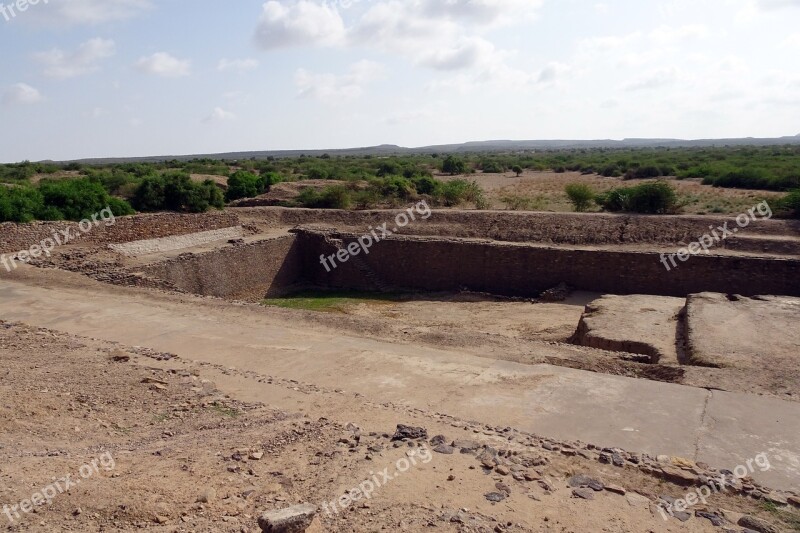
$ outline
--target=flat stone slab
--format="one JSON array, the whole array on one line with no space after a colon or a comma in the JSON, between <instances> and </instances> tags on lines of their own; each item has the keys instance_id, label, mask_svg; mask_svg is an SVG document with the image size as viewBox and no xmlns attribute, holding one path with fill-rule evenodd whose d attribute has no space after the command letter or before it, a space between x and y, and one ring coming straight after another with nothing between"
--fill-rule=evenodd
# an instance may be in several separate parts
<instances>
[{"instance_id":1,"label":"flat stone slab","mask_svg":"<svg viewBox=\"0 0 800 533\"><path fill-rule=\"evenodd\" d=\"M134 257L138 256L184 249L219 241L241 238L243 234L243 228L239 226L162 238L136 241L118 244L110 244L108 248L129 257Z\"/></svg>"},{"instance_id":2,"label":"flat stone slab","mask_svg":"<svg viewBox=\"0 0 800 533\"><path fill-rule=\"evenodd\" d=\"M711 293L701 293L688 296L686 310L687 338L687 354L690 364L719 367L761 368L768 365L777 368L782 366L790 370L796 369L800 363L800 298L784 296L759 296L751 298L740 296Z\"/></svg>"},{"instance_id":3,"label":"flat stone slab","mask_svg":"<svg viewBox=\"0 0 800 533\"><path fill-rule=\"evenodd\" d=\"M641 295L606 295L587 304L573 339L577 344L612 351L646 355L650 358L650 363L669 364L678 364L676 341L679 314L685 305L685 299L681 298Z\"/></svg>"}]
</instances>

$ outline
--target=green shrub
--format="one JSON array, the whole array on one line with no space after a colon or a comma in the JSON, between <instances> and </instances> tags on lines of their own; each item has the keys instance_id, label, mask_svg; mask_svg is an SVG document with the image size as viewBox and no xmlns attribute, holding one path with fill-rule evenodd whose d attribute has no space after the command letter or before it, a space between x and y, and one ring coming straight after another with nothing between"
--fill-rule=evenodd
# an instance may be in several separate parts
<instances>
[{"instance_id":1,"label":"green shrub","mask_svg":"<svg viewBox=\"0 0 800 533\"><path fill-rule=\"evenodd\" d=\"M420 194L432 196L436 196L440 195L444 183L429 176L423 176L417 178L412 181L417 193Z\"/></svg>"},{"instance_id":2,"label":"green shrub","mask_svg":"<svg viewBox=\"0 0 800 533\"><path fill-rule=\"evenodd\" d=\"M444 183L441 190L441 195L437 200L449 207L457 206L465 202L470 202L475 204L479 208L485 208L487 204L483 192L475 182L460 179L456 179Z\"/></svg>"},{"instance_id":3,"label":"green shrub","mask_svg":"<svg viewBox=\"0 0 800 533\"><path fill-rule=\"evenodd\" d=\"M407 201L413 198L417 191L411 180L398 176L392 176L386 178L374 180L370 183L370 187L380 196L389 199L396 199L402 201Z\"/></svg>"},{"instance_id":4,"label":"green shrub","mask_svg":"<svg viewBox=\"0 0 800 533\"><path fill-rule=\"evenodd\" d=\"M780 200L777 207L781 212L782 216L786 216L794 218L800 218L800 189L796 189L791 192Z\"/></svg>"},{"instance_id":5,"label":"green shrub","mask_svg":"<svg viewBox=\"0 0 800 533\"><path fill-rule=\"evenodd\" d=\"M186 172L174 172L159 176L147 177L136 190L133 199L134 206L141 211L158 211L163 210L197 212L203 212L211 208L220 209L224 207L224 198L221 191L212 180L206 180L201 183L194 183Z\"/></svg>"},{"instance_id":6,"label":"green shrub","mask_svg":"<svg viewBox=\"0 0 800 533\"><path fill-rule=\"evenodd\" d=\"M565 190L566 193L577 212L585 212L591 205L595 196L595 194L591 188L586 184L578 183L574 183L566 185Z\"/></svg>"},{"instance_id":7,"label":"green shrub","mask_svg":"<svg viewBox=\"0 0 800 533\"><path fill-rule=\"evenodd\" d=\"M344 186L338 185L336 186L329 186L318 192L314 189L309 187L303 188L297 198L296 203L302 207L320 209L347 209L351 206L352 200L349 192Z\"/></svg>"},{"instance_id":8,"label":"green shrub","mask_svg":"<svg viewBox=\"0 0 800 533\"><path fill-rule=\"evenodd\" d=\"M523 172L523 168L519 165L514 165L511 170L515 173L518 178Z\"/></svg>"},{"instance_id":9,"label":"green shrub","mask_svg":"<svg viewBox=\"0 0 800 533\"><path fill-rule=\"evenodd\" d=\"M258 175L244 171L237 171L230 176L227 181L228 188L225 195L226 201L231 201L243 198L252 198L268 192L271 185L270 174Z\"/></svg>"},{"instance_id":10,"label":"green shrub","mask_svg":"<svg viewBox=\"0 0 800 533\"><path fill-rule=\"evenodd\" d=\"M66 180L44 180L40 183L39 190L42 196L44 207L56 209L64 219L77 221L88 218L110 206L111 197L99 182L86 178ZM124 212L119 214L129 214L133 212L127 202L120 200L113 203ZM51 210L49 214L54 215L55 211Z\"/></svg>"},{"instance_id":11,"label":"green shrub","mask_svg":"<svg viewBox=\"0 0 800 533\"><path fill-rule=\"evenodd\" d=\"M40 218L43 213L44 208L43 199L39 191L31 187L12 187L0 186L0 222L13 222L24 223ZM61 218L59 213L51 213L51 219L57 219Z\"/></svg>"},{"instance_id":12,"label":"green shrub","mask_svg":"<svg viewBox=\"0 0 800 533\"><path fill-rule=\"evenodd\" d=\"M442 164L442 171L451 175L463 174L467 172L467 167L466 162L462 159L452 155L448 155L445 159Z\"/></svg>"},{"instance_id":13,"label":"green shrub","mask_svg":"<svg viewBox=\"0 0 800 533\"><path fill-rule=\"evenodd\" d=\"M663 214L674 213L677 209L677 195L672 187L667 182L659 181L652 183L643 183L633 187L614 189L596 197L597 203L607 211L626 211L647 214Z\"/></svg>"},{"instance_id":14,"label":"green shrub","mask_svg":"<svg viewBox=\"0 0 800 533\"><path fill-rule=\"evenodd\" d=\"M484 173L502 173L506 170L503 164L496 160L484 160L481 164L481 168Z\"/></svg>"}]
</instances>

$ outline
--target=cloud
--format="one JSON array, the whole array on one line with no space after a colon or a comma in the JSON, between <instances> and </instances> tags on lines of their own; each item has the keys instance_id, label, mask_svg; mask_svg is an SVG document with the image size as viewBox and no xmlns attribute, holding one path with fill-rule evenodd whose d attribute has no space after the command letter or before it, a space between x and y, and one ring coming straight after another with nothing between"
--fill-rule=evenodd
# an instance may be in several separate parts
<instances>
[{"instance_id":1,"label":"cloud","mask_svg":"<svg viewBox=\"0 0 800 533\"><path fill-rule=\"evenodd\" d=\"M76 51L69 53L57 48L48 51L35 54L34 58L45 66L44 75L51 77L65 79L93 72L99 69L98 62L114 55L116 50L114 41L98 38L94 38L80 45Z\"/></svg>"},{"instance_id":2,"label":"cloud","mask_svg":"<svg viewBox=\"0 0 800 533\"><path fill-rule=\"evenodd\" d=\"M385 71L382 65L371 61L364 60L351 65L347 74L339 75L327 73L319 74L310 72L304 69L298 69L295 75L295 84L298 90L298 96L302 98L312 98L327 102L337 102L357 98L363 94L363 85L381 79L384 75Z\"/></svg>"},{"instance_id":3,"label":"cloud","mask_svg":"<svg viewBox=\"0 0 800 533\"><path fill-rule=\"evenodd\" d=\"M190 61L178 59L165 52L159 52L149 56L140 58L135 65L137 69L145 73L157 75L164 77L180 77L189 75L190 71Z\"/></svg>"},{"instance_id":4,"label":"cloud","mask_svg":"<svg viewBox=\"0 0 800 533\"><path fill-rule=\"evenodd\" d=\"M710 32L707 27L701 24L694 24L675 27L663 25L653 30L649 36L655 43L666 45L679 43L691 39L702 39L708 37Z\"/></svg>"},{"instance_id":5,"label":"cloud","mask_svg":"<svg viewBox=\"0 0 800 533\"><path fill-rule=\"evenodd\" d=\"M571 70L569 66L565 64L556 62L552 62L539 71L539 72L536 76L536 82L542 84L552 83L556 81Z\"/></svg>"},{"instance_id":6,"label":"cloud","mask_svg":"<svg viewBox=\"0 0 800 533\"><path fill-rule=\"evenodd\" d=\"M232 120L236 119L236 115L231 112L227 111L220 107L216 107L209 116L203 119L203 122L207 123L216 122L220 122Z\"/></svg>"},{"instance_id":7,"label":"cloud","mask_svg":"<svg viewBox=\"0 0 800 533\"><path fill-rule=\"evenodd\" d=\"M47 23L61 26L84 25L94 25L131 18L153 7L152 0L49 0L46 6L42 4L36 9L28 10L33 16Z\"/></svg>"},{"instance_id":8,"label":"cloud","mask_svg":"<svg viewBox=\"0 0 800 533\"><path fill-rule=\"evenodd\" d=\"M671 67L667 68L663 68L651 71L638 78L631 81L622 87L627 91L633 91L650 90L657 89L675 83L679 77L679 73L676 68Z\"/></svg>"},{"instance_id":9,"label":"cloud","mask_svg":"<svg viewBox=\"0 0 800 533\"><path fill-rule=\"evenodd\" d=\"M328 46L340 44L343 40L345 35L345 27L344 22L335 7L306 0L300 0L289 5L275 0L270 0L264 4L262 14L256 29L255 40L260 47L269 50L283 47L317 45Z\"/></svg>"},{"instance_id":10,"label":"cloud","mask_svg":"<svg viewBox=\"0 0 800 533\"><path fill-rule=\"evenodd\" d=\"M544 1L540 0L423 0L420 4L419 13L425 16L470 23L478 25L491 25L499 23L505 24L525 18L533 18Z\"/></svg>"},{"instance_id":11,"label":"cloud","mask_svg":"<svg viewBox=\"0 0 800 533\"><path fill-rule=\"evenodd\" d=\"M784 8L795 7L800 7L800 0L756 0L756 4L759 9L766 11L775 10Z\"/></svg>"},{"instance_id":12,"label":"cloud","mask_svg":"<svg viewBox=\"0 0 800 533\"><path fill-rule=\"evenodd\" d=\"M259 62L254 59L237 59L229 60L223 57L218 64L218 70L223 72L232 70L235 71L242 72L255 69L259 66Z\"/></svg>"},{"instance_id":13,"label":"cloud","mask_svg":"<svg viewBox=\"0 0 800 533\"><path fill-rule=\"evenodd\" d=\"M43 101L43 98L39 90L25 83L18 83L6 88L3 92L1 99L4 104L10 105L33 104Z\"/></svg>"},{"instance_id":14,"label":"cloud","mask_svg":"<svg viewBox=\"0 0 800 533\"><path fill-rule=\"evenodd\" d=\"M465 38L450 46L446 45L429 51L421 51L416 58L416 63L425 66L438 70L458 70L468 68L485 63L495 54L495 48L493 44L481 38Z\"/></svg>"}]
</instances>

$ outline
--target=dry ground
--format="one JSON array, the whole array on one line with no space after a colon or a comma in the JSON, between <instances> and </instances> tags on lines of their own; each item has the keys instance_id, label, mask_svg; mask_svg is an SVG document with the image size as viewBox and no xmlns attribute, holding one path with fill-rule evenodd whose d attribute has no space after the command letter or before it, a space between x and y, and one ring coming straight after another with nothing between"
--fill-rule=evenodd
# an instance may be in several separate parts
<instances>
[{"instance_id":1,"label":"dry ground","mask_svg":"<svg viewBox=\"0 0 800 533\"><path fill-rule=\"evenodd\" d=\"M687 532L715 530L705 518L664 521L652 502L659 496L683 497L686 489L646 476L635 469L615 467L526 446L512 433L448 419L448 424L393 408L335 399L351 407L340 414L364 429L309 413L289 413L268 406L244 403L221 392L209 378L223 378L241 371L193 363L147 350L0 322L0 357L2 361L0 417L0 503L12 506L68 474L77 485L29 514L0 516L6 531L75 531L254 532L259 513L306 501L322 506L386 468L396 477L375 491L371 499L359 501L340 513L320 513L317 531L436 531L645 532ZM425 424L431 434L444 433L448 439L465 438L516 451L516 457L539 465L523 468L531 482L484 469L474 455L430 453L431 444L389 441L397 422ZM742 511L776 522L780 519L792 520L793 515L770 512L755 501L722 494L711 501L708 510L737 521ZM566 480L579 473L628 489L625 496L606 491L595 492L591 501L575 497ZM258 379L261 385L312 398L325 392L316 387L265 376ZM100 467L84 478L82 466L103 457ZM414 456L418 462L399 474L399 460ZM485 493L506 495L500 503L488 502Z\"/></svg>"},{"instance_id":2,"label":"dry ground","mask_svg":"<svg viewBox=\"0 0 800 533\"><path fill-rule=\"evenodd\" d=\"M518 178L514 173L496 174L476 174L452 177L443 175L436 176L443 180L458 179L475 180L487 194L492 208L499 209L507 208L509 204L507 200L515 197L529 200L529 206L525 209L561 212L574 210L564 191L565 186L570 183L584 183L590 186L598 193L606 191L612 188L632 186L648 180L633 180L625 181L620 178L608 178L594 174L584 175L578 172L567 172L563 173L526 171ZM670 183L675 187L685 204L682 210L683 214L738 214L744 212L761 201L781 197L783 194L770 191L759 191L719 188L703 185L697 179L681 180L670 179Z\"/></svg>"}]
</instances>

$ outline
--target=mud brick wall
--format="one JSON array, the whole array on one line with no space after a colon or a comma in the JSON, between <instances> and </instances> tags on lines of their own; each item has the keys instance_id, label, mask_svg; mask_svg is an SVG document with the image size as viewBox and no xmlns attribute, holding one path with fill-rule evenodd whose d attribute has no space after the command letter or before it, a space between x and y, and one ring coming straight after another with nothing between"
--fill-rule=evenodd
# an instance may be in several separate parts
<instances>
[{"instance_id":1,"label":"mud brick wall","mask_svg":"<svg viewBox=\"0 0 800 533\"><path fill-rule=\"evenodd\" d=\"M647 243L677 245L682 242L687 244L710 232L709 226L718 227L729 221L729 228L734 226L733 217L620 215L599 213L541 213L502 211L462 211L438 210L426 220L419 219L402 230L402 235L420 235L440 237L477 238L511 242L534 242L548 244L590 245ZM398 210L354 211L291 209L277 207L231 208L245 221L252 222L265 228L292 227L311 224L333 226L347 232L364 233L368 227L388 222L390 228ZM800 221L771 219L752 222L742 233L748 236L783 235L800 236ZM726 243L721 241L717 247L725 247Z\"/></svg>"},{"instance_id":2,"label":"mud brick wall","mask_svg":"<svg viewBox=\"0 0 800 533\"><path fill-rule=\"evenodd\" d=\"M368 255L358 255L384 282L397 288L428 291L454 291L462 288L507 295L534 296L564 281L579 290L619 294L647 294L684 297L688 294L709 291L750 296L764 294L800 296L800 260L721 256L695 256L668 272L660 261L658 253L577 250L521 244L452 239L436 239L421 237L392 237L373 246ZM323 240L311 235L302 238L307 281L323 286L374 289L352 260L341 264L329 274L319 262L319 255L333 253ZM357 235L342 235L345 244L355 241Z\"/></svg>"},{"instance_id":3,"label":"mud brick wall","mask_svg":"<svg viewBox=\"0 0 800 533\"><path fill-rule=\"evenodd\" d=\"M282 295L303 278L303 266L295 236L291 235L257 241L253 243L230 246L204 254L184 254L168 261L149 265L142 269L147 275L166 281L187 292L209 296L248 301L258 301L266 297Z\"/></svg>"},{"instance_id":4,"label":"mud brick wall","mask_svg":"<svg viewBox=\"0 0 800 533\"><path fill-rule=\"evenodd\" d=\"M147 214L124 217L117 217L115 225L107 226L102 221L88 232L82 235L76 228L71 231L72 236L80 234L80 238L75 239L70 243L96 244L101 245L151 239L226 228L240 225L238 215L230 212L211 212L202 214L185 214L169 213ZM0 253L13 253L27 249L47 238L51 238L54 232L70 227L77 228L77 222L36 222L28 224L4 223L0 224Z\"/></svg>"}]
</instances>

